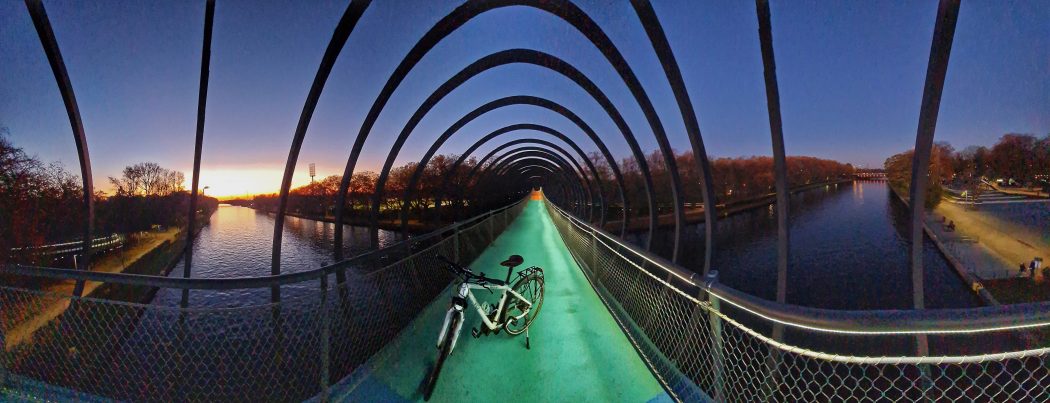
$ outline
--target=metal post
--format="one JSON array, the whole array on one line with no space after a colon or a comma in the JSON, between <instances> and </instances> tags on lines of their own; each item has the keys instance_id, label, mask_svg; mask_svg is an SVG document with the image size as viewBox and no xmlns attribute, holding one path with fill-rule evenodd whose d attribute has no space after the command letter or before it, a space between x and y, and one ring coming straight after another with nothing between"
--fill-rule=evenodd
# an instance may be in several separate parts
<instances>
[{"instance_id":1,"label":"metal post","mask_svg":"<svg viewBox=\"0 0 1050 403\"><path fill-rule=\"evenodd\" d=\"M724 361L722 331L722 323L720 317L716 314L720 312L720 303L718 298L712 293L707 293L712 312L708 317L711 330L712 352L711 350L712 366L712 370L714 383L713 387L715 395L713 397L714 401L725 401L724 382ZM705 277L705 282L709 287L718 281L718 270L711 270Z\"/></svg>"},{"instance_id":2,"label":"metal post","mask_svg":"<svg viewBox=\"0 0 1050 403\"><path fill-rule=\"evenodd\" d=\"M490 210L488 214L488 218L486 218L488 228L489 238L490 244L494 243L495 239L494 222L494 211Z\"/></svg>"},{"instance_id":3,"label":"metal post","mask_svg":"<svg viewBox=\"0 0 1050 403\"><path fill-rule=\"evenodd\" d=\"M460 262L460 246L459 227L460 223L456 223L453 227L453 258L455 262Z\"/></svg>"},{"instance_id":4,"label":"metal post","mask_svg":"<svg viewBox=\"0 0 1050 403\"><path fill-rule=\"evenodd\" d=\"M323 403L329 401L329 393L330 375L329 371L330 363L330 319L327 302L328 288L327 274L320 276L321 293L320 298L321 322L321 341L321 375L320 379L321 385L321 395L320 399Z\"/></svg>"},{"instance_id":5,"label":"metal post","mask_svg":"<svg viewBox=\"0 0 1050 403\"><path fill-rule=\"evenodd\" d=\"M595 230L591 229L590 233L591 237L590 242L590 250L591 258L589 263L590 267L590 271L593 273L596 278L598 278L597 253L597 235Z\"/></svg>"}]
</instances>

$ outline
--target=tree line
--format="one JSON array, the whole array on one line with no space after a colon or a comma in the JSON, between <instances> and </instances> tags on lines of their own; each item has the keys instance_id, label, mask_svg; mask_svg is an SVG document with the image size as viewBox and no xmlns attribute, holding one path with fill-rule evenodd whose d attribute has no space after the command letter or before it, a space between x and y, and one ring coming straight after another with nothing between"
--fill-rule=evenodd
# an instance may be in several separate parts
<instances>
[{"instance_id":1,"label":"tree line","mask_svg":"<svg viewBox=\"0 0 1050 403\"><path fill-rule=\"evenodd\" d=\"M53 263L38 256L12 256L8 253L12 248L33 247L81 240L85 218L82 181L79 175L71 173L58 163L46 164L11 143L8 129L0 129L0 264L13 257L23 263L42 264ZM151 229L153 225L170 226L185 226L189 197L183 185L184 175L180 172L165 169L154 163L146 162L125 167L120 178L108 178L116 190L113 196L97 190L94 195L95 209L94 235L100 237L115 233L130 234ZM204 197L199 204L206 217L217 207L217 199Z\"/></svg>"},{"instance_id":2,"label":"tree line","mask_svg":"<svg viewBox=\"0 0 1050 403\"><path fill-rule=\"evenodd\" d=\"M929 188L927 192L927 207L931 208L937 205L942 198L946 187L980 193L982 180L999 181L1005 186L1011 186L1031 188L1041 188L1045 191L1050 191L1050 133L1042 138L1029 134L1008 133L1004 135L990 148L983 146L970 146L960 151L956 151L953 146L945 142L935 143L931 151L929 174ZM908 194L911 180L911 166L913 149L888 157L884 164L891 187L903 194Z\"/></svg>"},{"instance_id":3,"label":"tree line","mask_svg":"<svg viewBox=\"0 0 1050 403\"><path fill-rule=\"evenodd\" d=\"M479 162L474 158L467 159L452 173L452 165L459 155L436 155L424 168L413 197L409 202L410 218L430 222L440 221L433 213L440 198L443 209L461 211L460 217L484 211L504 201L492 197L503 194L514 185L490 175L479 174L467 179ZM711 161L714 195L718 203L735 203L766 196L775 192L772 157L764 156L717 158ZM333 175L290 191L287 211L294 215L332 219L341 176ZM853 178L854 168L851 164L812 157L790 156L787 160L789 187L795 187ZM372 171L356 172L351 179L345 209L349 215L344 221L363 223L371 213L370 208L378 174ZM392 169L384 189L384 198L381 202L381 220L394 220L399 218L402 196L418 163L410 162ZM631 215L647 215L649 207L640 164L629 156L618 162L624 181ZM612 218L622 213L619 190L611 167L601 154L596 152L588 155L603 186L601 191ZM670 211L673 202L670 190L670 176L659 152L652 152L646 160L653 178L657 207L661 212ZM675 155L682 180L685 200L689 203L702 203L700 179L691 151ZM275 212L279 203L277 194L256 195L250 200L237 200L230 203L250 206L264 211ZM588 179L594 180L596 176L584 167ZM484 172L492 166L488 163L478 172ZM446 188L441 187L447 175L449 180ZM451 217L443 215L446 222Z\"/></svg>"}]
</instances>

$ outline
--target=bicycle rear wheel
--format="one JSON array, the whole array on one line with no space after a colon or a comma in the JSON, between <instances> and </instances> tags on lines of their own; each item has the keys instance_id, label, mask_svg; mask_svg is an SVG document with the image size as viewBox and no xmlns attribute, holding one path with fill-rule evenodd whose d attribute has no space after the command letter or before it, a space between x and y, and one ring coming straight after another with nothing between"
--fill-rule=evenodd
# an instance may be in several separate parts
<instances>
[{"instance_id":1,"label":"bicycle rear wheel","mask_svg":"<svg viewBox=\"0 0 1050 403\"><path fill-rule=\"evenodd\" d=\"M460 320L460 315L453 315L445 332L446 336L438 352L436 362L432 368L426 379L423 390L424 401L428 401L430 398L436 385L437 380L445 361L450 354L452 344L453 334Z\"/></svg>"},{"instance_id":2,"label":"bicycle rear wheel","mask_svg":"<svg viewBox=\"0 0 1050 403\"><path fill-rule=\"evenodd\" d=\"M512 289L523 297L527 299L532 303L531 307L526 303L516 298L510 302L506 312L507 321L504 325L504 328L509 334L516 335L523 333L533 322L538 315L542 306L544 295L544 280L541 274L534 273L525 276L521 278L513 285ZM521 315L526 312L528 313L519 320L508 319Z\"/></svg>"}]
</instances>

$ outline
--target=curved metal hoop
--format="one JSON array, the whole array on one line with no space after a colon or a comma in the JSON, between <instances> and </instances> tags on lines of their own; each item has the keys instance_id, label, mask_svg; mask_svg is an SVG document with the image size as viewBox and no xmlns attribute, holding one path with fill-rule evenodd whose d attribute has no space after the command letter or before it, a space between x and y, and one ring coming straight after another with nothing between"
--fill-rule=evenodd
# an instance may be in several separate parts
<instances>
[{"instance_id":1,"label":"curved metal hoop","mask_svg":"<svg viewBox=\"0 0 1050 403\"><path fill-rule=\"evenodd\" d=\"M67 113L78 155L83 187L82 203L86 212L83 232L82 253L78 268L84 270L90 270L90 261L93 236L95 210L94 205L94 192L90 158L86 136L75 94L56 39L42 2L38 0L27 0L26 5L56 81ZM84 287L84 281L77 281L72 294L78 297L82 295Z\"/></svg>"},{"instance_id":2,"label":"curved metal hoop","mask_svg":"<svg viewBox=\"0 0 1050 403\"><path fill-rule=\"evenodd\" d=\"M484 137L468 150L469 152L488 141L500 135L520 130L536 130L545 132L549 131L553 135L567 143L581 158L591 173L590 177L597 182L599 203L603 208L601 212L601 224L605 223L603 185L601 178L593 164L588 157L578 145L566 136L545 126L529 124L516 124L499 129ZM408 218L407 211L407 202L412 199L418 183L418 179L433 153L429 153L417 165L412 177L402 199L401 222L402 230L406 235ZM556 144L545 140L531 138L511 141L515 144L531 143L544 145L557 150L570 157L570 161L579 166L571 154ZM458 173L458 164L454 164L442 177L442 184L446 183L450 178ZM439 187L434 190L439 194L443 191L443 187ZM440 198L435 195L436 205L440 203ZM622 183L619 183L621 193L623 190Z\"/></svg>"},{"instance_id":3,"label":"curved metal hoop","mask_svg":"<svg viewBox=\"0 0 1050 403\"><path fill-rule=\"evenodd\" d=\"M564 20L586 37L599 49L624 80L641 107L654 132L667 165L674 193L676 215L675 256L684 224L684 214L682 207L680 179L669 143L653 107L640 83L623 56L604 32L590 17L569 0L503 0L499 1L468 1L438 21L413 47L395 69L371 107L354 142L344 172L336 206L338 214L343 212L345 201L345 193L367 136L395 90L414 67L438 42L478 15L497 8L513 6L528 6L547 12ZM342 240L342 227L336 225L334 235L334 250L337 260L341 260ZM650 205L650 229L645 248L650 248L657 222L655 207ZM645 159L636 157L640 167L645 165Z\"/></svg>"},{"instance_id":4,"label":"curved metal hoop","mask_svg":"<svg viewBox=\"0 0 1050 403\"><path fill-rule=\"evenodd\" d=\"M299 119L292 141L282 180L279 196L278 208L276 212L271 262L271 273L275 275L280 273L280 260L284 220L291 183L304 139L318 101L329 76L340 53L360 18L371 3L371 0L352 0L337 25L320 64L309 92ZM342 226L342 216L337 216L335 227L337 232L341 234ZM272 292L272 300L279 300L280 296L279 289L275 287ZM337 282L342 283L345 278L345 273L340 270L337 274ZM336 255L340 257L337 261L341 260L341 243L336 248Z\"/></svg>"},{"instance_id":5,"label":"curved metal hoop","mask_svg":"<svg viewBox=\"0 0 1050 403\"><path fill-rule=\"evenodd\" d=\"M581 192L586 194L586 200L593 200L589 182L586 179L586 175L575 170L573 164L571 164L562 157L555 153L539 147L522 147L509 151L498 159L492 163L492 167L482 174L490 173L499 175L505 173L505 169L509 163L529 158L545 159L557 165L567 173L575 176L579 183Z\"/></svg>"},{"instance_id":6,"label":"curved metal hoop","mask_svg":"<svg viewBox=\"0 0 1050 403\"><path fill-rule=\"evenodd\" d=\"M527 168L534 168L543 169L558 176L559 181L554 184L559 186L557 195L563 196L557 202L566 202L565 205L578 207L584 203L585 196L582 188L577 178L573 178L572 174L559 164L536 155L515 157L508 161L502 168L502 173L494 173L477 178L479 182L483 180L491 180L502 177L511 176L523 176L528 174Z\"/></svg>"},{"instance_id":7,"label":"curved metal hoop","mask_svg":"<svg viewBox=\"0 0 1050 403\"><path fill-rule=\"evenodd\" d=\"M424 169L443 144L467 124L485 113L504 107L514 105L529 105L541 107L555 112L565 117L582 129L591 139L603 154L609 164L620 187L621 193L621 201L626 207L626 200L623 187L623 178L615 159L611 155L604 143L585 122L574 113L561 105L543 98L531 96L511 96L498 99L485 104L465 115L447 129L431 146L417 165L410 180L402 200L410 200L415 190ZM442 193L446 187L449 176L457 171L458 167L483 141L473 145L460 155L439 187L435 205L436 211L440 210ZM591 165L590 158L585 155L576 143L566 136L545 126L535 125L544 129L532 129L547 133L559 138L577 150L586 162ZM514 130L507 126L488 135L486 139ZM402 231L407 230L407 221L406 212L402 208ZM605 210L601 211L601 225L605 224Z\"/></svg>"},{"instance_id":8,"label":"curved metal hoop","mask_svg":"<svg viewBox=\"0 0 1050 403\"><path fill-rule=\"evenodd\" d=\"M645 155L642 151L633 132L617 108L598 86L578 69L558 57L539 51L528 49L509 49L485 56L470 64L440 86L424 101L407 122L394 143L376 183L376 191L373 195L370 222L372 241L378 242L378 210L382 200L385 183L397 154L415 127L434 106L449 93L473 77L492 68L515 63L524 63L546 68L571 80L590 95L606 112L620 130L630 147L645 181L650 213L650 236L656 232L657 212L656 196L652 178ZM349 184L345 177L337 194L336 215L340 216ZM350 155L355 160L359 155ZM672 176L678 176L675 170Z\"/></svg>"},{"instance_id":9,"label":"curved metal hoop","mask_svg":"<svg viewBox=\"0 0 1050 403\"><path fill-rule=\"evenodd\" d=\"M577 163L571 160L567 161L564 157L540 147L532 146L528 146L519 148L507 153L522 157L531 156L535 156L551 160L560 166L568 172L573 173L578 180L587 202L579 206L580 211L579 215L582 216L585 211L590 210L594 200L593 193L592 184ZM491 172L500 172L494 170Z\"/></svg>"}]
</instances>

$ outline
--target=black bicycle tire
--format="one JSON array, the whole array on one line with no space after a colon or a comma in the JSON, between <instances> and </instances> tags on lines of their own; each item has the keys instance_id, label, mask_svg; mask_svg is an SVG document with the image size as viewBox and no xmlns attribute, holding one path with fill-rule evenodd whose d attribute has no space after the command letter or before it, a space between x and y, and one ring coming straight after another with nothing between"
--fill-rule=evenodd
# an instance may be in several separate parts
<instances>
[{"instance_id":1,"label":"black bicycle tire","mask_svg":"<svg viewBox=\"0 0 1050 403\"><path fill-rule=\"evenodd\" d=\"M450 354L452 344L453 334L460 319L459 314L454 314L449 324L444 341L439 349L436 362L427 377L423 392L424 401L429 401L434 389L441 370L445 361Z\"/></svg>"}]
</instances>

